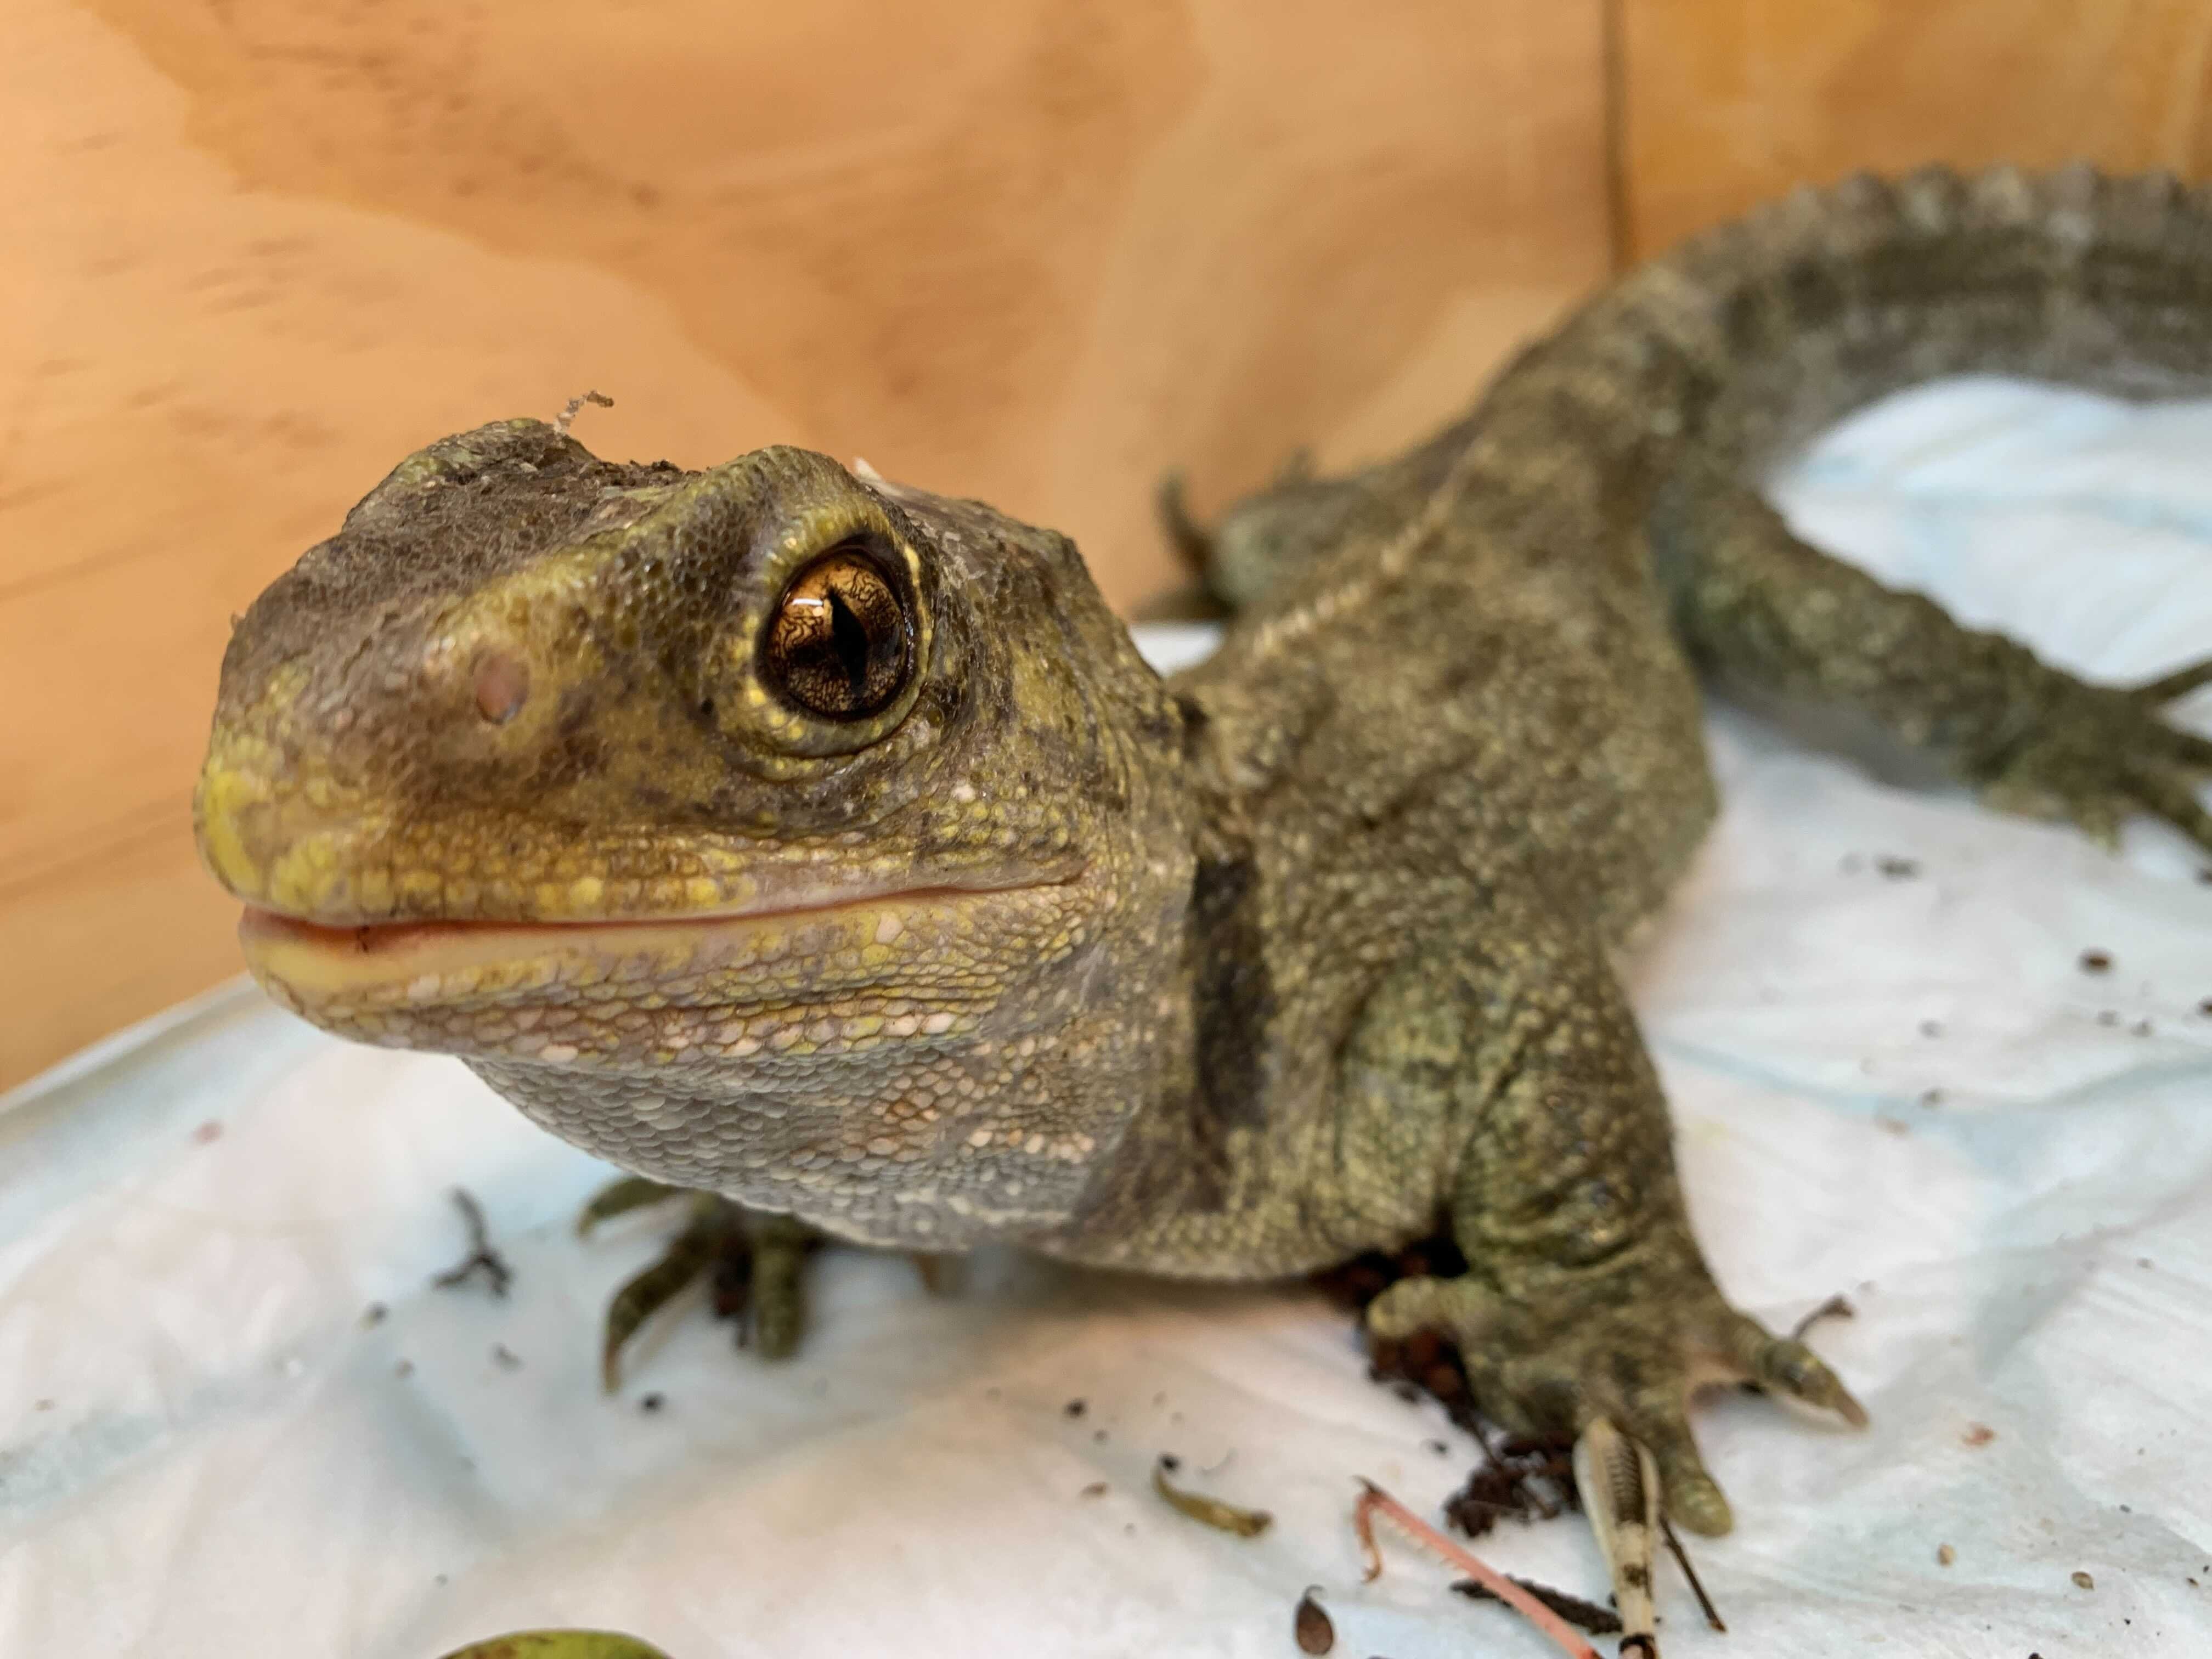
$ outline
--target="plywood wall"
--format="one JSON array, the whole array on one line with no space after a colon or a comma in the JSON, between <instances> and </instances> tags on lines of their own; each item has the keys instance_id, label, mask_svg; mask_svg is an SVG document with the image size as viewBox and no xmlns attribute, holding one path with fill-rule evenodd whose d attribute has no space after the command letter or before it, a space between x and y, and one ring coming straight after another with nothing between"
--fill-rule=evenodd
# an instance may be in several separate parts
<instances>
[{"instance_id":1,"label":"plywood wall","mask_svg":"<svg viewBox=\"0 0 2212 1659\"><path fill-rule=\"evenodd\" d=\"M1651 250L1800 179L1934 159L2212 167L2212 5L2195 0L975 0L905 8L848 0L746 7L705 0L11 0L0 72L0 1085L234 970L230 907L193 861L186 807L228 619L408 448L489 417L551 411L588 386L617 396L579 429L602 453L706 465L770 440L808 443L939 489L978 494L1078 536L1111 598L1128 603L1169 579L1145 501L1162 469L1188 467L1203 506L1261 477L1295 445L1341 461L1398 444L1462 402L1493 362L1627 255Z\"/></svg>"},{"instance_id":2,"label":"plywood wall","mask_svg":"<svg viewBox=\"0 0 2212 1659\"><path fill-rule=\"evenodd\" d=\"M1189 467L1202 503L1266 476L1297 444L1340 460L1401 442L1465 399L1496 357L1600 276L1606 260L1600 0L1488 0L1475 27L1465 1L984 0L899 8L850 0L733 7L721 0L10 0L0 79L0 1085L235 969L231 908L193 860L186 811L228 620L409 448L492 416L550 412L588 386L617 398L577 428L602 453L707 465L771 440L813 445L939 489L979 495L1076 535L1117 602L1156 588L1170 573L1146 503L1164 468Z\"/></svg>"},{"instance_id":3,"label":"plywood wall","mask_svg":"<svg viewBox=\"0 0 2212 1659\"><path fill-rule=\"evenodd\" d=\"M2168 168L2190 178L2212 175L2212 3L2189 0L1616 0L1618 10L1626 244L1632 255L1646 255L1802 181L1824 182L1860 167L1899 172L1927 161L2051 167L2083 156L2114 169Z\"/></svg>"}]
</instances>

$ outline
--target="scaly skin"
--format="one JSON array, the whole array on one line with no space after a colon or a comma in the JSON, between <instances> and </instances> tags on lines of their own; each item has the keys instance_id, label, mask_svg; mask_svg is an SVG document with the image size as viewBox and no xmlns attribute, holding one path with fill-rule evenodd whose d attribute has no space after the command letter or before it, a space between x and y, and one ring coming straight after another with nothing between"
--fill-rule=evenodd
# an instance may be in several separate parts
<instances>
[{"instance_id":1,"label":"scaly skin","mask_svg":"<svg viewBox=\"0 0 2212 1659\"><path fill-rule=\"evenodd\" d=\"M2192 789L2212 747L2163 723L2158 705L2203 672L2133 690L2089 687L1796 542L1753 488L1781 449L1878 392L1938 373L1997 368L2143 394L2212 386L2212 207L2166 182L1996 173L1808 191L1631 276L1514 364L1473 413L1408 455L1348 478L1286 477L1211 532L1208 584L1241 611L1217 657L1164 684L1140 662L1062 538L792 450L766 450L702 473L611 465L537 422L483 427L413 456L251 610L232 642L197 811L209 864L248 905L248 960L278 1000L342 1036L457 1054L533 1119L628 1168L867 1241L935 1251L1004 1237L1079 1261L1218 1279L1287 1276L1449 1224L1473 1265L1466 1278L1399 1285L1370 1314L1383 1334L1439 1324L1460 1340L1486 1409L1518 1429L1573 1432L1603 1415L1652 1449L1674 1516L1706 1531L1730 1519L1686 1426L1694 1385L1747 1378L1858 1418L1824 1365L1728 1307L1688 1231L1662 1098L1607 953L1667 892L1714 810L1698 725L1698 668L1856 708L2011 804L2070 816L2096 833L2148 810L2212 844ZM804 672L850 702L844 719L809 709L773 643L783 628L829 646ZM872 573L830 623L817 559L858 546Z\"/></svg>"}]
</instances>

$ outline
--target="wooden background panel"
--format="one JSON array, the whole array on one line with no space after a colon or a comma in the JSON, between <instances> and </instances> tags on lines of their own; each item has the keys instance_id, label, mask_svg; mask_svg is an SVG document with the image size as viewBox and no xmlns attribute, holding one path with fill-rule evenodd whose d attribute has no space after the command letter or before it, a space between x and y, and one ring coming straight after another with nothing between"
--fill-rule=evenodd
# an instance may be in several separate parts
<instances>
[{"instance_id":1,"label":"wooden background panel","mask_svg":"<svg viewBox=\"0 0 2212 1659\"><path fill-rule=\"evenodd\" d=\"M1933 160L1973 167L2006 161L2048 167L2081 156L2119 171L2165 167L2191 178L2212 175L2212 6L2198 0L1613 0L1618 5L1626 249L1639 258L1802 182L1826 182L1859 167L1896 172Z\"/></svg>"},{"instance_id":2,"label":"wooden background panel","mask_svg":"<svg viewBox=\"0 0 2212 1659\"><path fill-rule=\"evenodd\" d=\"M1234 0L968 0L940 6L730 6L719 0L13 0L0 95L0 1085L235 969L229 905L195 864L186 813L228 620L409 448L489 417L551 411L588 385L617 396L578 429L600 452L706 465L769 441L802 441L937 488L977 494L1078 536L1111 598L1126 603L1169 579L1146 501L1164 467L1188 467L1201 506L1257 480L1299 443L1339 461L1399 444L1463 402L1496 358L1601 274L1606 257L1599 0L1425 0L1243 5Z\"/></svg>"}]
</instances>

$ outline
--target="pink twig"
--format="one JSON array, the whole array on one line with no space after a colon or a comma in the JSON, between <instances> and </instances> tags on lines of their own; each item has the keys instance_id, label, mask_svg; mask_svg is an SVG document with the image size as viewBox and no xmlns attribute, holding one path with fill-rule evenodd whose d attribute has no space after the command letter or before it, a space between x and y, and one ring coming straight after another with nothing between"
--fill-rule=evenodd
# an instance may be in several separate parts
<instances>
[{"instance_id":1,"label":"pink twig","mask_svg":"<svg viewBox=\"0 0 2212 1659\"><path fill-rule=\"evenodd\" d=\"M1540 1630L1571 1659L1599 1659L1595 1652L1568 1624L1517 1584L1434 1528L1378 1486L1362 1479L1363 1493L1354 1504L1353 1526L1368 1562L1367 1579L1371 1580L1382 1571L1382 1558L1373 1534L1372 1518L1377 1512L1395 1523L1412 1539L1474 1579Z\"/></svg>"}]
</instances>

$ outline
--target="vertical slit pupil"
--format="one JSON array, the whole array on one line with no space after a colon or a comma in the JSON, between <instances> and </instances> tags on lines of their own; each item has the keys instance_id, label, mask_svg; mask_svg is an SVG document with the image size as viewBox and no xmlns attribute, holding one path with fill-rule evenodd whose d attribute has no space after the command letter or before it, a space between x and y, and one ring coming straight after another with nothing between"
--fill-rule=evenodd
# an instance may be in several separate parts
<instances>
[{"instance_id":1,"label":"vertical slit pupil","mask_svg":"<svg viewBox=\"0 0 2212 1659\"><path fill-rule=\"evenodd\" d=\"M831 644L843 668L854 703L865 702L872 649L868 631L838 587L832 586L828 593L831 616Z\"/></svg>"}]
</instances>

